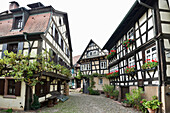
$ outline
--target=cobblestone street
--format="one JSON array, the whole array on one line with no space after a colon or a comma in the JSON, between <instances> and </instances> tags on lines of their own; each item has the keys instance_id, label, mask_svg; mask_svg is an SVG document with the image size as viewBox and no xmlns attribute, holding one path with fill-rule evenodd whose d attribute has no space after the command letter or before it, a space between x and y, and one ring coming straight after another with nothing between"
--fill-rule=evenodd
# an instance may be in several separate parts
<instances>
[{"instance_id":1,"label":"cobblestone street","mask_svg":"<svg viewBox=\"0 0 170 113\"><path fill-rule=\"evenodd\" d=\"M128 108L124 107L117 102L108 98L106 98L103 96L94 96L83 94L72 92L71 91L69 98L70 99L63 103L58 103L60 104L53 106L55 107L47 108L43 108L40 110L38 110L38 112L47 113L142 113L137 111L132 108Z\"/></svg>"}]
</instances>

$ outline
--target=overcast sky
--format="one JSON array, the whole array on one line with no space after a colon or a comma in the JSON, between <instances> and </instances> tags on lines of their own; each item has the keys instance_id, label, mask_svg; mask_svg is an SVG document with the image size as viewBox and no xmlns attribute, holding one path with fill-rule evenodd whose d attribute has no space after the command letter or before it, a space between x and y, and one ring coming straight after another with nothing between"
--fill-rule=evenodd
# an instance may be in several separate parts
<instances>
[{"instance_id":1,"label":"overcast sky","mask_svg":"<svg viewBox=\"0 0 170 113\"><path fill-rule=\"evenodd\" d=\"M71 38L73 51L73 56L80 55L81 55L86 47L90 40L91 38L95 42L96 42L102 49L104 45L108 40L117 27L129 10L135 1L136 0L38 0L16 0L20 5L20 7L27 7L27 4L35 3L36 2L40 2L40 1L46 6L52 5L55 9L60 11L67 12L68 14ZM8 10L9 2L14 0L2 0L0 4L0 12L7 10Z\"/></svg>"}]
</instances>

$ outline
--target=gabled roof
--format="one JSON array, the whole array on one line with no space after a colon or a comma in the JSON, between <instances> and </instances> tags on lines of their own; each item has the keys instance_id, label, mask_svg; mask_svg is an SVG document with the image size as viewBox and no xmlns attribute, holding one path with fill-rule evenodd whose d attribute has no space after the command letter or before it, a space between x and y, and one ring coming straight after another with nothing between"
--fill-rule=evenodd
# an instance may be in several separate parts
<instances>
[{"instance_id":1,"label":"gabled roof","mask_svg":"<svg viewBox=\"0 0 170 113\"><path fill-rule=\"evenodd\" d=\"M16 30L10 30L12 29L13 19L13 18L2 20L0 20L0 37L12 36L17 35L21 35L24 33L22 32L32 33L45 32L48 26L48 24L50 20L51 13L44 13L42 14L30 15L23 29L23 30L20 31Z\"/></svg>"},{"instance_id":2,"label":"gabled roof","mask_svg":"<svg viewBox=\"0 0 170 113\"><path fill-rule=\"evenodd\" d=\"M89 42L81 56L77 62L80 63L80 61L84 55L88 48L91 43L94 43L105 55L104 56L107 54L101 50L103 49L101 49L91 38L90 42ZM94 58L93 56L92 58ZM98 57L98 56L97 55L97 57Z\"/></svg>"},{"instance_id":3,"label":"gabled roof","mask_svg":"<svg viewBox=\"0 0 170 113\"><path fill-rule=\"evenodd\" d=\"M102 49L104 50L105 49L110 50L116 43L119 39L123 37L124 34L128 32L129 29L133 27L134 23L144 14L147 9L147 8L143 6L138 3L138 0L135 1L135 2L128 12L123 19L114 32L106 43ZM146 3L146 4L150 5L156 0L142 0L142 2Z\"/></svg>"}]
</instances>

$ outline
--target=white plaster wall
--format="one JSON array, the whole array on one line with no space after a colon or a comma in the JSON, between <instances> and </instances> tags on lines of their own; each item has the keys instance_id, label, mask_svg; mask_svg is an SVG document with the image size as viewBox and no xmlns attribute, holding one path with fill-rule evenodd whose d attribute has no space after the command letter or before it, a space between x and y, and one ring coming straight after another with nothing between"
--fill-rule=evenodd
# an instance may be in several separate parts
<instances>
[{"instance_id":1,"label":"white plaster wall","mask_svg":"<svg viewBox=\"0 0 170 113\"><path fill-rule=\"evenodd\" d=\"M8 108L6 109L10 108L20 110L24 110L25 104L25 93L26 87L25 82L22 82L21 85L21 96L17 96L16 99L8 98L3 98L2 94L1 96L0 94L0 108ZM24 108L21 108L22 107Z\"/></svg>"},{"instance_id":2,"label":"white plaster wall","mask_svg":"<svg viewBox=\"0 0 170 113\"><path fill-rule=\"evenodd\" d=\"M168 6L167 1L165 0L159 0L158 5L160 9L169 9Z\"/></svg>"}]
</instances>

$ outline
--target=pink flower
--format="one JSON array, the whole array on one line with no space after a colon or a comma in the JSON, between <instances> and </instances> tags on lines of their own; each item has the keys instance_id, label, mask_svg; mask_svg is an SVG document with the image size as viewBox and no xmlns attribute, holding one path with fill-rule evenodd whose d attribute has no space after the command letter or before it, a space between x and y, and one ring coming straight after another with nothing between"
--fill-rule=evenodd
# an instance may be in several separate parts
<instances>
[{"instance_id":1,"label":"pink flower","mask_svg":"<svg viewBox=\"0 0 170 113\"><path fill-rule=\"evenodd\" d=\"M140 101L141 105L143 102L144 101Z\"/></svg>"}]
</instances>

